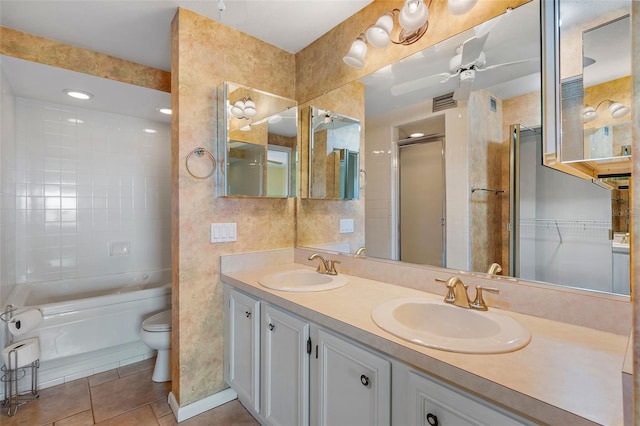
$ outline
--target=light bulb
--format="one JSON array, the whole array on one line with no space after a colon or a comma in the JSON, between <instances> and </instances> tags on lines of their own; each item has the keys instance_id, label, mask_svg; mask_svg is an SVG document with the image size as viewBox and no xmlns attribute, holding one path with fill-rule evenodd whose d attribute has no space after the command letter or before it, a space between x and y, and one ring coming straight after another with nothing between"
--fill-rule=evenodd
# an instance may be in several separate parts
<instances>
[{"instance_id":1,"label":"light bulb","mask_svg":"<svg viewBox=\"0 0 640 426\"><path fill-rule=\"evenodd\" d=\"M347 55L343 59L345 63L352 67L360 69L364 67L364 63L367 50L367 46L360 35L353 43Z\"/></svg>"},{"instance_id":2,"label":"light bulb","mask_svg":"<svg viewBox=\"0 0 640 426\"><path fill-rule=\"evenodd\" d=\"M405 4L402 8L399 15L398 20L403 29L407 32L412 32L421 28L428 20L428 8L422 0L406 0Z\"/></svg>"},{"instance_id":3,"label":"light bulb","mask_svg":"<svg viewBox=\"0 0 640 426\"><path fill-rule=\"evenodd\" d=\"M448 0L448 9L450 14L457 15L462 15L468 12L474 7L478 0Z\"/></svg>"},{"instance_id":4,"label":"light bulb","mask_svg":"<svg viewBox=\"0 0 640 426\"><path fill-rule=\"evenodd\" d=\"M390 34L393 28L393 18L391 13L387 12L377 20L375 25L368 28L366 32L366 39L371 45L377 48L384 48L390 43Z\"/></svg>"},{"instance_id":5,"label":"light bulb","mask_svg":"<svg viewBox=\"0 0 640 426\"><path fill-rule=\"evenodd\" d=\"M616 102L613 102L609 107L609 111L613 119L614 118L621 118L625 116L630 112L630 108L620 103Z\"/></svg>"},{"instance_id":6,"label":"light bulb","mask_svg":"<svg viewBox=\"0 0 640 426\"><path fill-rule=\"evenodd\" d=\"M584 108L583 113L583 121L585 122L589 122L595 119L597 115L595 108L591 106L588 106Z\"/></svg>"},{"instance_id":7,"label":"light bulb","mask_svg":"<svg viewBox=\"0 0 640 426\"><path fill-rule=\"evenodd\" d=\"M245 100L244 105L245 108L256 108L255 102L254 102L250 97Z\"/></svg>"},{"instance_id":8,"label":"light bulb","mask_svg":"<svg viewBox=\"0 0 640 426\"><path fill-rule=\"evenodd\" d=\"M256 116L257 115L257 111L255 108L249 107L245 107L244 112L244 117L248 118L252 118Z\"/></svg>"},{"instance_id":9,"label":"light bulb","mask_svg":"<svg viewBox=\"0 0 640 426\"><path fill-rule=\"evenodd\" d=\"M237 100L231 108L230 111L235 117L241 118L244 114L244 109L245 105L243 101L241 100Z\"/></svg>"}]
</instances>

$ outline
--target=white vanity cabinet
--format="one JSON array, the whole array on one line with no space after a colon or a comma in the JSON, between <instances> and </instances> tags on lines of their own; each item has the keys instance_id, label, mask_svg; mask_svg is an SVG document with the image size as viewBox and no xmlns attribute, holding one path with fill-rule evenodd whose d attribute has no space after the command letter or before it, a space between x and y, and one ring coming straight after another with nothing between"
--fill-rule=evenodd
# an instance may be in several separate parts
<instances>
[{"instance_id":1,"label":"white vanity cabinet","mask_svg":"<svg viewBox=\"0 0 640 426\"><path fill-rule=\"evenodd\" d=\"M309 323L295 316L264 303L262 311L261 374L261 415L267 424L284 426L293 425L305 426L309 424L309 354L310 350L309 331Z\"/></svg>"},{"instance_id":2,"label":"white vanity cabinet","mask_svg":"<svg viewBox=\"0 0 640 426\"><path fill-rule=\"evenodd\" d=\"M224 334L225 344L224 371L225 381L235 390L244 406L258 413L260 409L259 405L260 343L260 301L225 285L224 292Z\"/></svg>"},{"instance_id":3,"label":"white vanity cabinet","mask_svg":"<svg viewBox=\"0 0 640 426\"><path fill-rule=\"evenodd\" d=\"M322 426L328 425L373 426L390 424L391 396L391 365L390 361L345 339L336 336L320 328L314 328L311 333L315 348L312 352L311 424Z\"/></svg>"},{"instance_id":4,"label":"white vanity cabinet","mask_svg":"<svg viewBox=\"0 0 640 426\"><path fill-rule=\"evenodd\" d=\"M390 358L286 311L251 297L225 284L225 380L237 393L242 404L263 424L285 426L359 426L400 425L404 426L527 425L534 424L463 390L442 382L397 360Z\"/></svg>"},{"instance_id":5,"label":"white vanity cabinet","mask_svg":"<svg viewBox=\"0 0 640 426\"><path fill-rule=\"evenodd\" d=\"M462 391L412 369L401 363L394 363L393 390L394 397L393 410L393 424L398 424L410 426L504 426L529 425L534 424Z\"/></svg>"}]
</instances>

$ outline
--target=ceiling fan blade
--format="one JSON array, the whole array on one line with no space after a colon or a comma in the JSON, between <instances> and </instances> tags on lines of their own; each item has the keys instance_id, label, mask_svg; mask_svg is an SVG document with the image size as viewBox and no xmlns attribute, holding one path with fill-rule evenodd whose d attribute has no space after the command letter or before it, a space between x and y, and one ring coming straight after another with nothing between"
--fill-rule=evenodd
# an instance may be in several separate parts
<instances>
[{"instance_id":1,"label":"ceiling fan blade","mask_svg":"<svg viewBox=\"0 0 640 426\"><path fill-rule=\"evenodd\" d=\"M502 67L520 64L530 62L537 62L541 59L536 57L537 58L530 58L528 59L509 62L497 64L482 68L477 68L476 71L481 72L482 72Z\"/></svg>"},{"instance_id":2,"label":"ceiling fan blade","mask_svg":"<svg viewBox=\"0 0 640 426\"><path fill-rule=\"evenodd\" d=\"M437 83L443 83L447 81L452 77L458 74L440 73L437 74L419 78L414 80L398 84L392 86L390 90L393 96L399 96L418 90L429 87Z\"/></svg>"},{"instance_id":3,"label":"ceiling fan blade","mask_svg":"<svg viewBox=\"0 0 640 426\"><path fill-rule=\"evenodd\" d=\"M474 37L464 42L461 48L461 68L467 68L468 65L473 64L480 55L484 47L484 45L490 33L486 33L480 37Z\"/></svg>"},{"instance_id":4,"label":"ceiling fan blade","mask_svg":"<svg viewBox=\"0 0 640 426\"><path fill-rule=\"evenodd\" d=\"M471 84L465 84L455 89L452 99L458 101L466 101L469 99L471 91Z\"/></svg>"},{"instance_id":5,"label":"ceiling fan blade","mask_svg":"<svg viewBox=\"0 0 640 426\"><path fill-rule=\"evenodd\" d=\"M457 101L464 101L468 100L470 95L473 83L475 78L475 74L473 70L464 71L459 77L458 85L453 94L453 99Z\"/></svg>"}]
</instances>

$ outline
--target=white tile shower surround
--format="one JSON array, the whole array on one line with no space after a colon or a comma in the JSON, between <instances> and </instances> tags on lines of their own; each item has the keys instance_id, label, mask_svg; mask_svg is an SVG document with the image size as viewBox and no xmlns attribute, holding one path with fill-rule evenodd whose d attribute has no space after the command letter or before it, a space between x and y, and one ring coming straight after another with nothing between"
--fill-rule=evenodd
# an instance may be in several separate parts
<instances>
[{"instance_id":1,"label":"white tile shower surround","mask_svg":"<svg viewBox=\"0 0 640 426\"><path fill-rule=\"evenodd\" d=\"M0 127L0 300L5 300L11 290L11 286L15 283L15 243L16 239L15 214L15 164L16 160L15 133L15 98L5 74L0 67L0 123L3 123ZM0 342L5 343L5 327L0 327Z\"/></svg>"},{"instance_id":2,"label":"white tile shower surround","mask_svg":"<svg viewBox=\"0 0 640 426\"><path fill-rule=\"evenodd\" d=\"M133 117L64 106L30 99L16 98L15 271L16 283L57 280L67 278L170 267L170 125ZM110 256L110 243L129 241L131 250L129 255ZM154 128L158 132L152 134L143 132L144 128Z\"/></svg>"}]
</instances>

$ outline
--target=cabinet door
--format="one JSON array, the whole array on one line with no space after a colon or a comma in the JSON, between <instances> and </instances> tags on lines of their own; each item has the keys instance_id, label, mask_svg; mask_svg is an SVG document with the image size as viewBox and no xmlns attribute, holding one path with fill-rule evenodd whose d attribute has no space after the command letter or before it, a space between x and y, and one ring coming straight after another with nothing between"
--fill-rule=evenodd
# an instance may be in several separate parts
<instances>
[{"instance_id":1,"label":"cabinet door","mask_svg":"<svg viewBox=\"0 0 640 426\"><path fill-rule=\"evenodd\" d=\"M298 425L304 426L309 424L309 355L307 351L307 342L309 338L309 324L299 318L268 305L264 305L262 314L263 318L262 325L262 410L261 414L268 424L285 426Z\"/></svg>"},{"instance_id":2,"label":"cabinet door","mask_svg":"<svg viewBox=\"0 0 640 426\"><path fill-rule=\"evenodd\" d=\"M408 425L423 426L437 425L442 426L510 426L531 424L515 416L508 415L501 410L486 403L482 403L477 399L469 395L463 394L447 386L413 371L409 371L407 385L408 399Z\"/></svg>"},{"instance_id":3,"label":"cabinet door","mask_svg":"<svg viewBox=\"0 0 640 426\"><path fill-rule=\"evenodd\" d=\"M246 407L250 407L259 413L259 381L260 305L259 301L228 287L225 287L225 359L224 364L225 380L236 392L240 400Z\"/></svg>"},{"instance_id":4,"label":"cabinet door","mask_svg":"<svg viewBox=\"0 0 640 426\"><path fill-rule=\"evenodd\" d=\"M389 361L367 350L320 329L316 329L314 339L317 346L312 354L313 375L312 380L312 425L340 426L344 425L355 426L360 425L365 426L386 425L390 424L390 405L391 369Z\"/></svg>"}]
</instances>

